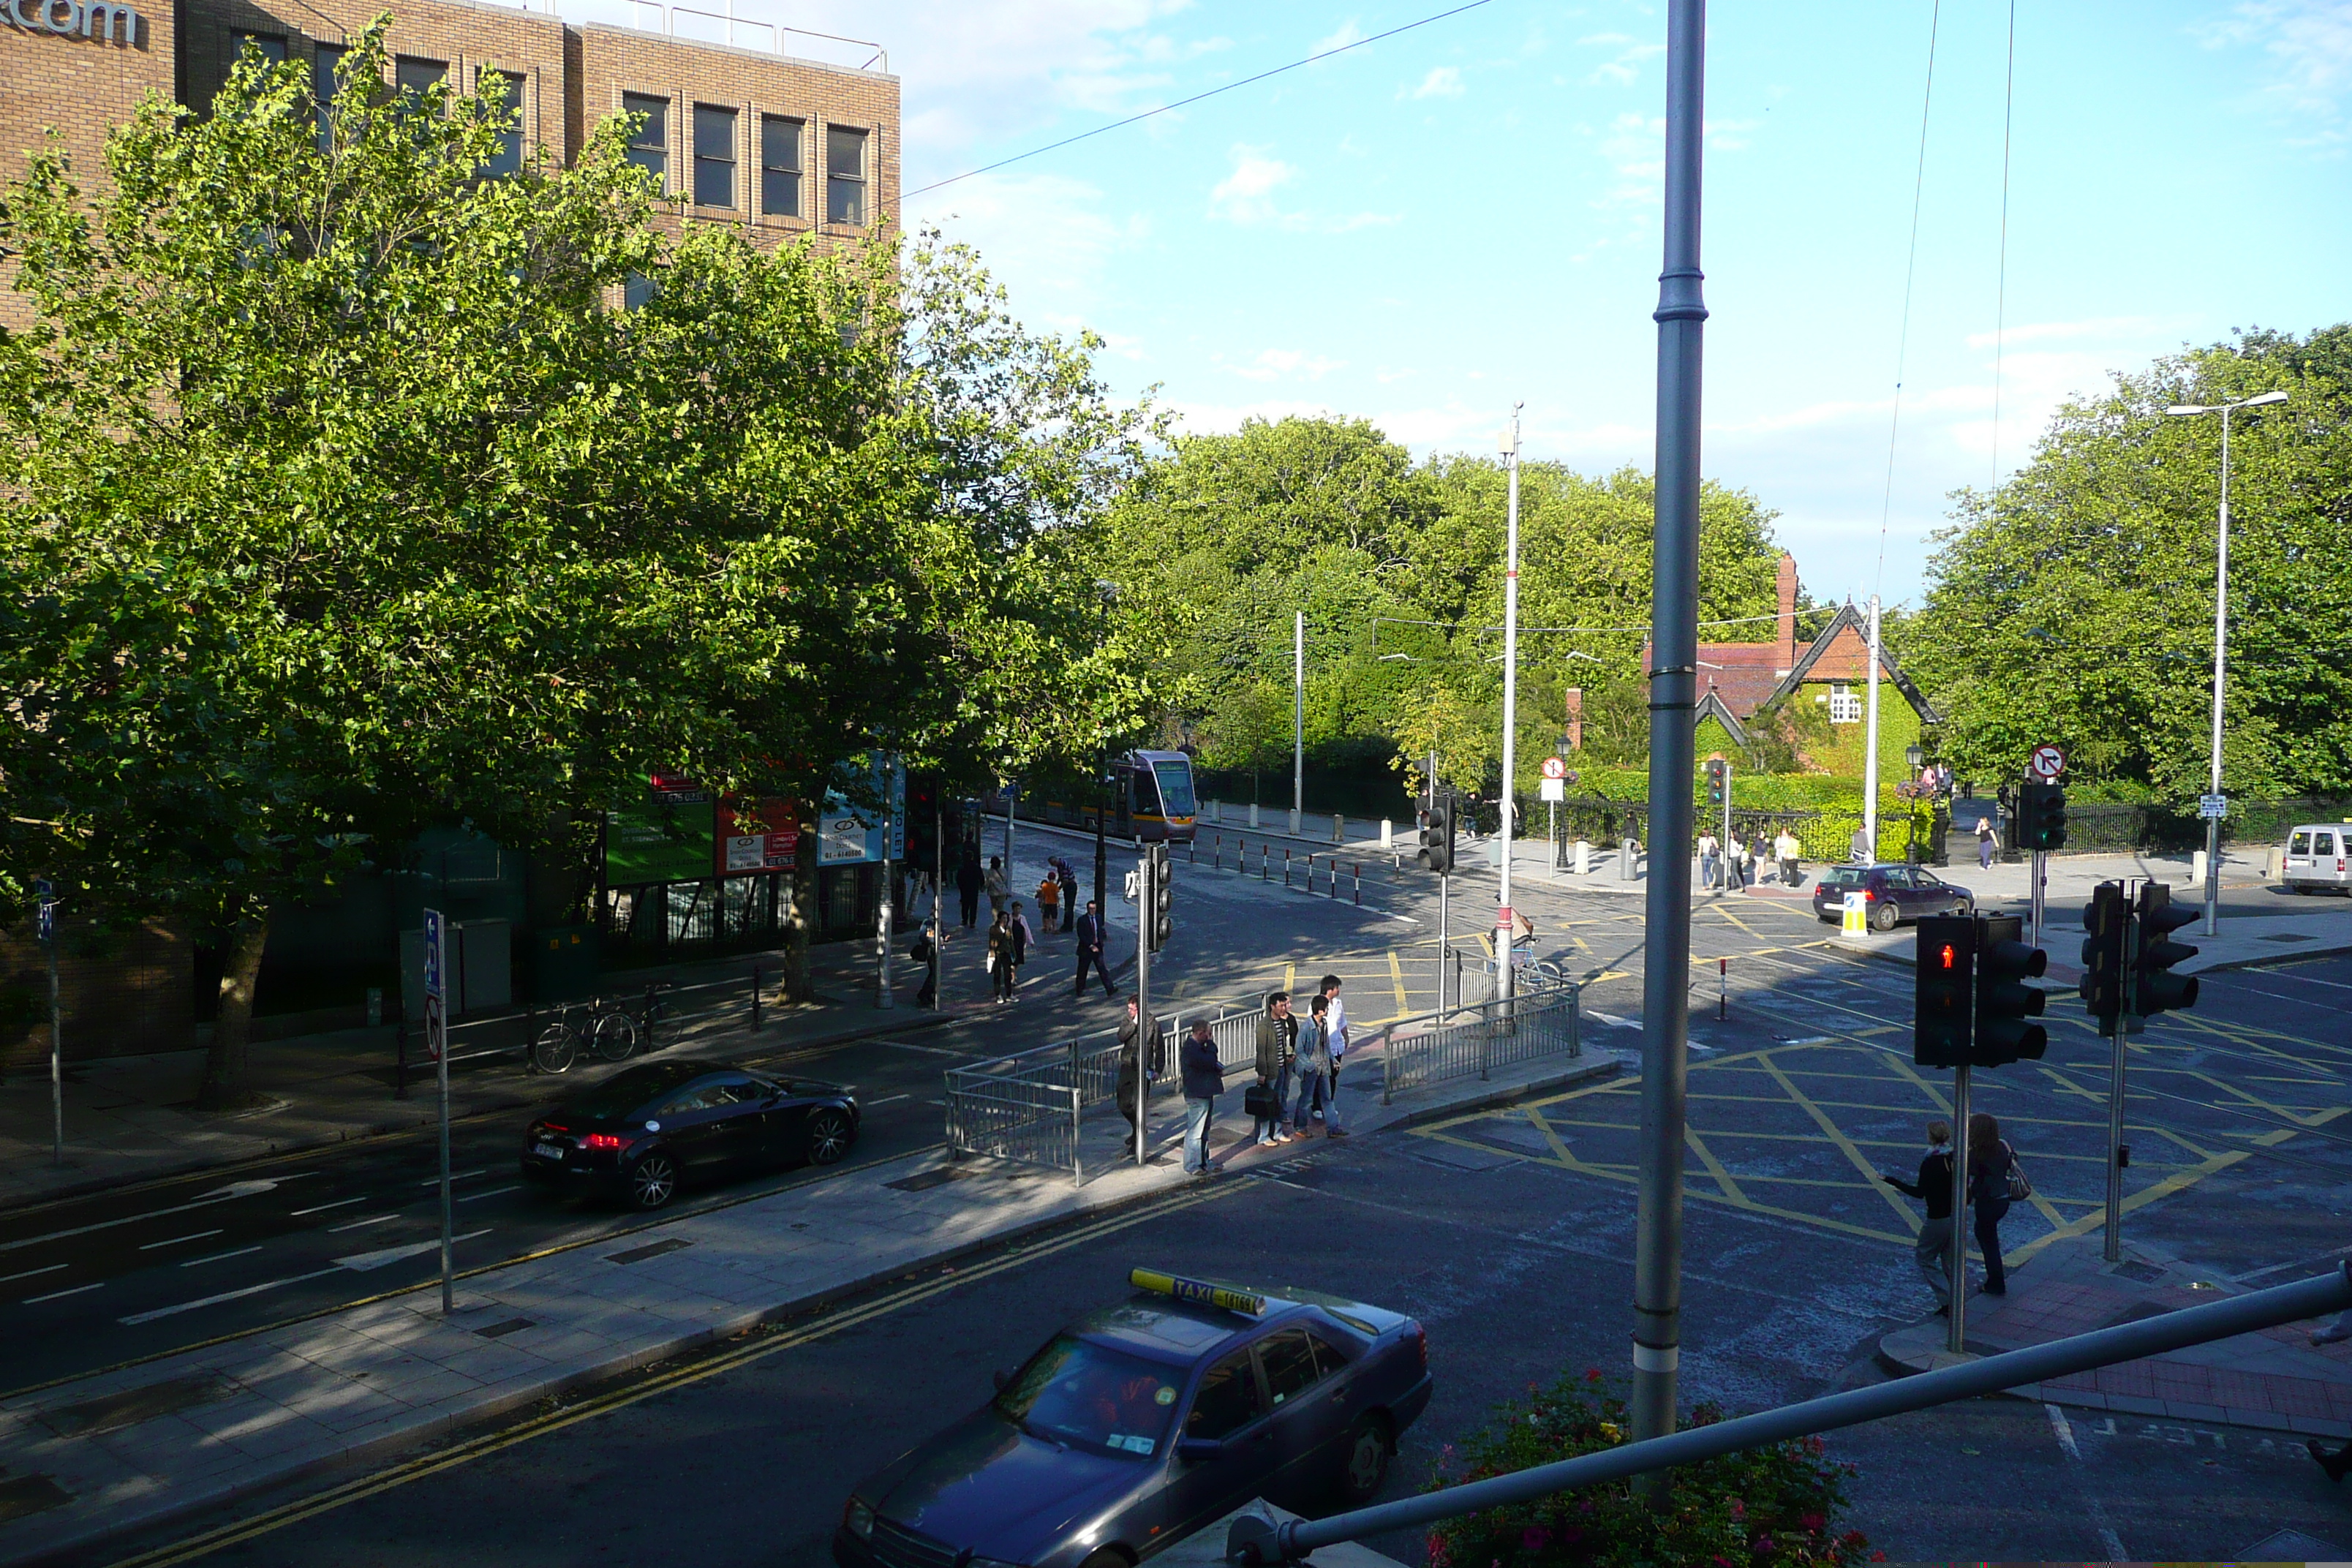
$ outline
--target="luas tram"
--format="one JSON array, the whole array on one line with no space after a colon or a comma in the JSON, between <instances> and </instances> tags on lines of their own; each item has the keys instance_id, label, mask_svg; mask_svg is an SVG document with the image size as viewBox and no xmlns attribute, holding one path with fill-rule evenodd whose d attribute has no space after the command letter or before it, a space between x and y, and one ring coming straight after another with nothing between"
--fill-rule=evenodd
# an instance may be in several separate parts
<instances>
[{"instance_id":1,"label":"luas tram","mask_svg":"<svg viewBox=\"0 0 2352 1568\"><path fill-rule=\"evenodd\" d=\"M1044 799L1024 793L1019 803L1020 813L1056 824L1092 829L1098 805L1104 808L1104 827L1109 837L1139 843L1159 842L1191 843L1195 834L1196 805L1192 759L1182 752L1138 750L1123 753L1110 760L1108 786L1100 798L1074 798L1058 791ZM982 809L995 815L1004 811L1002 793L986 796Z\"/></svg>"}]
</instances>

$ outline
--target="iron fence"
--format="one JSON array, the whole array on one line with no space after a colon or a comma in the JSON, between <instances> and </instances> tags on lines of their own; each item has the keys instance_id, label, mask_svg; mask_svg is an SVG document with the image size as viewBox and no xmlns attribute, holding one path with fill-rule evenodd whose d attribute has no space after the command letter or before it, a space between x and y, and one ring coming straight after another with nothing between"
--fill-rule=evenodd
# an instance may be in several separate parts
<instances>
[{"instance_id":1,"label":"iron fence","mask_svg":"<svg viewBox=\"0 0 2352 1568\"><path fill-rule=\"evenodd\" d=\"M1571 1059L1580 1055L1579 988L1570 984L1508 1000L1500 999L1396 1021L1381 1028L1382 1102L1391 1103L1396 1092L1474 1075L1485 1079L1496 1068L1555 1056Z\"/></svg>"}]
</instances>

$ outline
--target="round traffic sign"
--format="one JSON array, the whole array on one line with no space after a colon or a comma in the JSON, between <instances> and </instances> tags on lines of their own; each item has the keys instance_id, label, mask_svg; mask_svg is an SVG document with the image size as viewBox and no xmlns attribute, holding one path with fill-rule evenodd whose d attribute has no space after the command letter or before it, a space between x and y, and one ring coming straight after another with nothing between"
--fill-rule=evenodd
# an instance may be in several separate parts
<instances>
[{"instance_id":1,"label":"round traffic sign","mask_svg":"<svg viewBox=\"0 0 2352 1568\"><path fill-rule=\"evenodd\" d=\"M1567 773L1566 765L1563 759L1558 756L1546 757L1541 765L1541 775L1549 779L1565 779Z\"/></svg>"},{"instance_id":2,"label":"round traffic sign","mask_svg":"<svg viewBox=\"0 0 2352 1568\"><path fill-rule=\"evenodd\" d=\"M2030 758L2028 767L2035 778L2045 781L2057 779L2065 770L2065 756L2058 746L2045 744L2035 749Z\"/></svg>"}]
</instances>

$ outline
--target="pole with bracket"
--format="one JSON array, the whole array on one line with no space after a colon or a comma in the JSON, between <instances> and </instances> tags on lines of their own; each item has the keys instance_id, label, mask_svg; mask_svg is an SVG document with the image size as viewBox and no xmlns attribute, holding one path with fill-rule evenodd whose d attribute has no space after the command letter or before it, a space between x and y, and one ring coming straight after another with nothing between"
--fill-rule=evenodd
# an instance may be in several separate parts
<instances>
[{"instance_id":1,"label":"pole with bracket","mask_svg":"<svg viewBox=\"0 0 2352 1568\"><path fill-rule=\"evenodd\" d=\"M1951 1187L1951 1248L1949 1258L1950 1299L1948 1348L1955 1355L1964 1352L1964 1326L1968 1278L1966 1261L1967 1239L1968 1119L1969 1115L1970 1068L1964 1062L1956 1068L1953 1095L1954 1135Z\"/></svg>"}]
</instances>

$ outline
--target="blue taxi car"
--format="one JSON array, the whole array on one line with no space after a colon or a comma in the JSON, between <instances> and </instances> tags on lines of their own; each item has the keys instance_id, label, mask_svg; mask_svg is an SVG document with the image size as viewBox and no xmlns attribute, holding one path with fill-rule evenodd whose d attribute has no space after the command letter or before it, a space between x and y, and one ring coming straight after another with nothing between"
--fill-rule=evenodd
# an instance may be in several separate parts
<instances>
[{"instance_id":1,"label":"blue taxi car","mask_svg":"<svg viewBox=\"0 0 2352 1568\"><path fill-rule=\"evenodd\" d=\"M1414 1320L1374 1307L1301 1290L1266 1294L1136 1269L1136 1296L1074 1321L1000 1384L996 1397L858 1484L848 1500L833 1547L840 1568L1120 1568L1147 1557L1260 1496L1295 1510L1331 1500L1351 1507L1371 1500L1383 1485L1398 1437L1424 1409L1432 1394L1425 1332Z\"/></svg>"}]
</instances>

